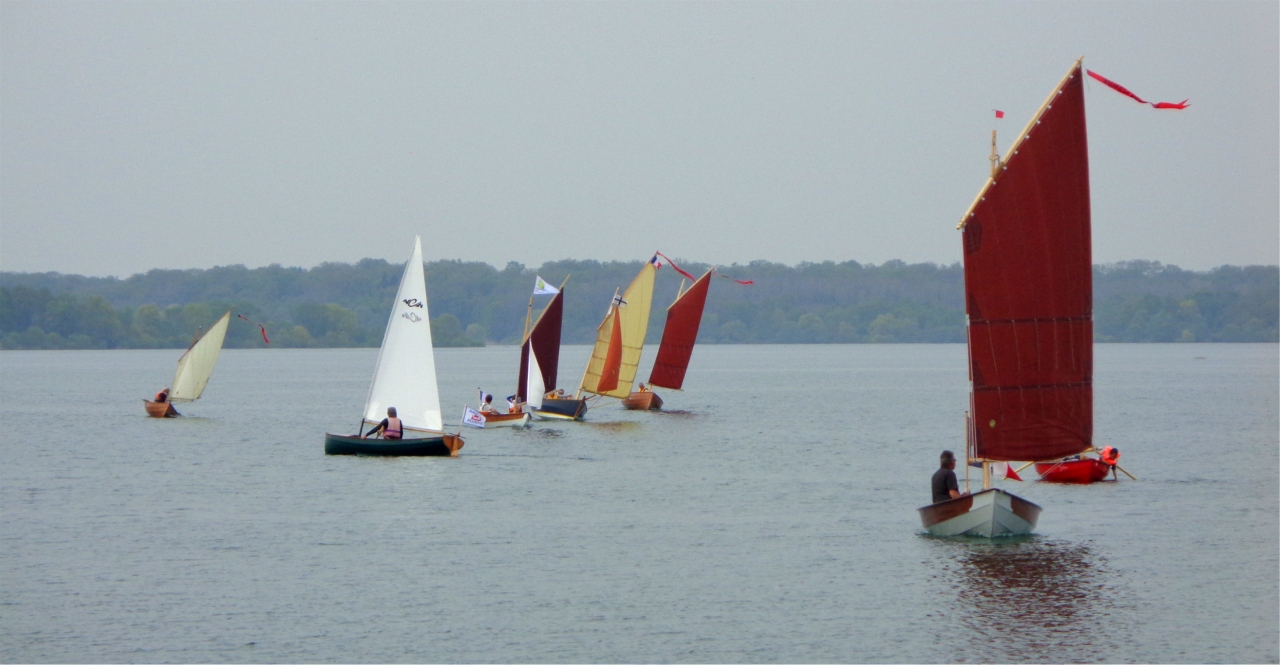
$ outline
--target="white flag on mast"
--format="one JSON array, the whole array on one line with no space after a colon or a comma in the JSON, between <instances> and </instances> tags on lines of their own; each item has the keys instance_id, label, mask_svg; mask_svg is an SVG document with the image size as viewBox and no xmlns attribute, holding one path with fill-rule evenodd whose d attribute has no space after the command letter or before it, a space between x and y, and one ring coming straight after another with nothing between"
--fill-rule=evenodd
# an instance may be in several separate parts
<instances>
[{"instance_id":1,"label":"white flag on mast","mask_svg":"<svg viewBox=\"0 0 1280 665\"><path fill-rule=\"evenodd\" d=\"M537 275L533 295L553 295L559 293L559 289L547 283L544 279Z\"/></svg>"}]
</instances>

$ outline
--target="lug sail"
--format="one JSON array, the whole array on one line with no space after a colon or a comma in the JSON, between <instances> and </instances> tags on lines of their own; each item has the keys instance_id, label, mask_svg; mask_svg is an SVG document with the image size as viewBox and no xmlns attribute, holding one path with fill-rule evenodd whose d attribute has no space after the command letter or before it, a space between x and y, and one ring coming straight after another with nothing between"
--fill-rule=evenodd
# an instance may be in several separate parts
<instances>
[{"instance_id":1,"label":"lug sail","mask_svg":"<svg viewBox=\"0 0 1280 665\"><path fill-rule=\"evenodd\" d=\"M606 355L600 379L596 387L601 393L617 389L621 366L622 348L621 318L616 305L604 325L608 327L611 331Z\"/></svg>"},{"instance_id":2,"label":"lug sail","mask_svg":"<svg viewBox=\"0 0 1280 665\"><path fill-rule=\"evenodd\" d=\"M443 428L435 368L420 238L415 236L414 249L403 274L385 333L364 412L365 423L377 424L385 417L387 407L395 407L406 430L440 433Z\"/></svg>"},{"instance_id":3,"label":"lug sail","mask_svg":"<svg viewBox=\"0 0 1280 665\"><path fill-rule=\"evenodd\" d=\"M634 381L648 326L656 269L652 262L646 262L622 296L621 302L614 305L598 329L597 341L581 384L581 391L623 399L629 396ZM601 379L607 364L610 341L614 328L610 319L615 311L620 320L621 352L617 382L613 388L608 388L608 384L601 385Z\"/></svg>"},{"instance_id":4,"label":"lug sail","mask_svg":"<svg viewBox=\"0 0 1280 665\"><path fill-rule=\"evenodd\" d=\"M667 309L667 317L661 342L649 380L649 385L673 389L681 389L698 333L705 305L712 270L708 270Z\"/></svg>"},{"instance_id":5,"label":"lug sail","mask_svg":"<svg viewBox=\"0 0 1280 665\"><path fill-rule=\"evenodd\" d=\"M230 309L202 336L195 342L179 360L169 397L169 402L191 402L200 397L213 371L223 345L231 314Z\"/></svg>"},{"instance_id":6,"label":"lug sail","mask_svg":"<svg viewBox=\"0 0 1280 665\"><path fill-rule=\"evenodd\" d=\"M986 460L1049 460L1079 453L1091 447L1093 430L1093 347L1090 200L1085 113L1081 69L1078 61L1010 149L962 221L972 409L972 454Z\"/></svg>"},{"instance_id":7,"label":"lug sail","mask_svg":"<svg viewBox=\"0 0 1280 665\"><path fill-rule=\"evenodd\" d=\"M557 385L558 360L562 325L564 286L555 294L532 327L522 345L517 391L517 401L524 402L533 397L529 392L527 367L530 368L530 350L536 354L535 362L542 380L542 389L536 393L540 397L546 391L554 390Z\"/></svg>"}]
</instances>

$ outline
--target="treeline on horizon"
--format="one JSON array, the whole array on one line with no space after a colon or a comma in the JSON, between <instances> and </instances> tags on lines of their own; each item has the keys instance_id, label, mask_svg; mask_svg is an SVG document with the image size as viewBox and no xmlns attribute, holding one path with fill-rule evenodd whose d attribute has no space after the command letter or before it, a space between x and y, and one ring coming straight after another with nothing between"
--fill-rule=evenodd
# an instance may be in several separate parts
<instances>
[{"instance_id":1,"label":"treeline on horizon","mask_svg":"<svg viewBox=\"0 0 1280 665\"><path fill-rule=\"evenodd\" d=\"M328 263L309 269L272 266L253 269L237 266L184 270L155 270L121 279L47 273L0 272L0 349L47 349L183 348L228 309L234 311L225 346L232 348L264 347L258 328L233 316L242 315L265 325L273 347L378 347L404 265L366 258L355 264ZM963 273L961 265L842 262L805 263L795 266L759 261L719 268L719 272L756 283L750 287L714 277L698 339L699 343L883 343L964 342ZM1224 266L1200 273L1143 260L1094 267L1096 342L1277 342L1280 314L1280 269L1276 266ZM500 269L483 262L442 261L425 263L433 337L438 347L518 343L522 337L535 275L557 285L567 278L562 341L567 344L590 343L616 289L625 289L643 262L556 261L531 269L514 262ZM674 300L683 278L668 266L658 271L647 343L658 343L667 306ZM679 265L696 277L711 266L682 260ZM549 297L535 298L534 317Z\"/></svg>"}]
</instances>

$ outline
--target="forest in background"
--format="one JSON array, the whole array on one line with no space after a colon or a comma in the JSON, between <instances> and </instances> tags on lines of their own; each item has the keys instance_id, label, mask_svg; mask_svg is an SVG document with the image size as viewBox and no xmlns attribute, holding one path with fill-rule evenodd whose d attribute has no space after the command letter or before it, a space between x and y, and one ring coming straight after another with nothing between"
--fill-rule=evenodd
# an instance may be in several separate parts
<instances>
[{"instance_id":1,"label":"forest in background","mask_svg":"<svg viewBox=\"0 0 1280 665\"><path fill-rule=\"evenodd\" d=\"M0 272L0 349L183 348L228 309L264 324L273 347L379 346L404 265L368 258L355 264L328 263L312 268L223 266L210 269L155 270L121 279L47 273ZM963 273L960 265L842 262L804 263L796 266L757 261L718 268L719 272L755 284L748 286L713 278L698 343L875 343L964 342ZM1277 342L1280 313L1280 269L1276 266L1224 266L1200 273L1145 260L1094 266L1095 341L1103 342ZM565 292L563 343L590 343L616 289L625 289L643 262L556 261L531 269L513 261L501 269L485 263L442 260L425 264L433 338L439 347L519 343L536 275L556 286L569 277ZM658 271L648 343L659 341L667 305L674 299L683 278L667 265ZM233 317L225 346L249 348L265 346L257 327ZM681 260L680 267L697 276L711 266ZM534 317L549 298L537 296Z\"/></svg>"}]
</instances>

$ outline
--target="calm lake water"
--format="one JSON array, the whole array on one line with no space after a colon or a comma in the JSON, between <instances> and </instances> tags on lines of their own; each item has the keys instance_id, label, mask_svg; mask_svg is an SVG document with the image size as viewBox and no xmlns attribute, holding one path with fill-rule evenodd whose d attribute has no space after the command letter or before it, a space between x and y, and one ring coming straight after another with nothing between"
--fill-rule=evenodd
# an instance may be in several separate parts
<instances>
[{"instance_id":1,"label":"calm lake water","mask_svg":"<svg viewBox=\"0 0 1280 665\"><path fill-rule=\"evenodd\" d=\"M928 481L943 447L962 452L967 383L963 345L705 346L696 350L685 392L661 391L669 411L637 414L608 403L594 407L586 423L538 424L528 430L469 430L459 459L326 457L322 433L356 429L377 350L226 350L203 399L184 408L185 419L149 420L139 401L170 381L180 351L1 352L0 368L0 660L8 662L565 662L858 662L1009 661L1276 662L1280 657L1280 356L1277 345L1099 345L1096 350L1096 441L1121 448L1123 466L1140 479L1080 487L1004 481L1001 485L1045 507L1035 536L998 542L925 537L915 509L929 500ZM439 349L437 358L446 423L456 423L481 386L501 399L515 387L518 348ZM561 357L562 384L575 385L590 349L567 346Z\"/></svg>"}]
</instances>

